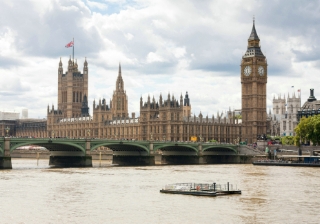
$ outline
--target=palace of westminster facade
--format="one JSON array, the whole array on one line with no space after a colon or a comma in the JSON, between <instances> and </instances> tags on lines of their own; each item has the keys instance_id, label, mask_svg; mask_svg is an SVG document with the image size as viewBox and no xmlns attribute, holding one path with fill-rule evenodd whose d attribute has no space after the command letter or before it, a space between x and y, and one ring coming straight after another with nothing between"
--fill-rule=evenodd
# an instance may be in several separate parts
<instances>
[{"instance_id":1,"label":"palace of westminster facade","mask_svg":"<svg viewBox=\"0 0 320 224\"><path fill-rule=\"evenodd\" d=\"M158 100L149 96L145 101L140 97L140 117L136 117L134 112L129 118L128 107L128 98L124 87L124 83L120 64L114 92L109 104L103 99L93 103L93 115L89 116L88 97L88 63L85 59L82 74L77 63L69 59L67 70L64 74L61 58L58 69L58 102L56 110L53 106L47 108L47 120L18 120L14 128L14 135L19 136L49 137L90 138L124 139L147 140L189 141L191 136L196 136L202 141L216 140L222 142L248 141L250 143L255 142L258 135L267 134L266 94L267 72L267 61L260 48L260 41L253 22L252 32L249 37L247 51L242 57L240 77L242 88L242 107L241 111L242 123L237 119L234 111L228 111L226 116L219 115L205 118L201 113L197 116L191 116L191 105L188 92L179 98L172 96L160 96Z\"/></svg>"}]
</instances>

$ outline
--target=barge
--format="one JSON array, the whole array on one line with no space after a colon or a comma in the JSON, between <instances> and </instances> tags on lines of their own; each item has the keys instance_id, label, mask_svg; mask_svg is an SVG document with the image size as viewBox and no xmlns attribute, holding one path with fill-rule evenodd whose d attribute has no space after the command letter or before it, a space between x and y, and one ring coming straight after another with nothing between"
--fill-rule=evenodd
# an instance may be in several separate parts
<instances>
[{"instance_id":1,"label":"barge","mask_svg":"<svg viewBox=\"0 0 320 224\"><path fill-rule=\"evenodd\" d=\"M182 183L170 184L165 186L164 189L160 190L160 193L175 194L189 195L198 196L207 196L212 197L225 195L236 194L241 194L241 190L236 189L233 189L233 185L230 185L229 182L228 183L224 185L213 183L214 184L194 183Z\"/></svg>"}]
</instances>

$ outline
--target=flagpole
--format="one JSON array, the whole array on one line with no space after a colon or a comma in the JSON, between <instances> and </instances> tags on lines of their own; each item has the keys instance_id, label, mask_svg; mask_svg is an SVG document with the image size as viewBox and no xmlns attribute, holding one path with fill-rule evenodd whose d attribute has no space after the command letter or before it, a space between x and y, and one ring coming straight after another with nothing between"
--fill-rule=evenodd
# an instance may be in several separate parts
<instances>
[{"instance_id":1,"label":"flagpole","mask_svg":"<svg viewBox=\"0 0 320 224\"><path fill-rule=\"evenodd\" d=\"M73 39L73 66L74 64L74 37Z\"/></svg>"}]
</instances>

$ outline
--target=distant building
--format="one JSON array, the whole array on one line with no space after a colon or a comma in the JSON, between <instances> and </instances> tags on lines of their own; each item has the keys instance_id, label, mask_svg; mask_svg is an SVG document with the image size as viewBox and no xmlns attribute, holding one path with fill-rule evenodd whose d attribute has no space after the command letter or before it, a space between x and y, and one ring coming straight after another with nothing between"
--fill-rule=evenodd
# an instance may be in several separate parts
<instances>
[{"instance_id":1,"label":"distant building","mask_svg":"<svg viewBox=\"0 0 320 224\"><path fill-rule=\"evenodd\" d=\"M301 109L301 110L298 111L297 117L298 123L302 117L307 117L316 115L320 114L320 100L317 100L314 95L314 89L310 89L310 95L306 102L303 105Z\"/></svg>"},{"instance_id":2,"label":"distant building","mask_svg":"<svg viewBox=\"0 0 320 224\"><path fill-rule=\"evenodd\" d=\"M284 95L283 99L280 94L277 99L274 96L273 103L273 115L271 124L271 128L273 133L272 135L287 136L294 136L295 134L294 130L297 125L298 121L297 120L297 115L299 110L301 106L301 98L300 93L297 97L294 92L290 98L290 95L288 94L287 100Z\"/></svg>"},{"instance_id":3,"label":"distant building","mask_svg":"<svg viewBox=\"0 0 320 224\"><path fill-rule=\"evenodd\" d=\"M22 109L22 112L21 119L28 119L28 109Z\"/></svg>"},{"instance_id":4,"label":"distant building","mask_svg":"<svg viewBox=\"0 0 320 224\"><path fill-rule=\"evenodd\" d=\"M0 120L15 120L19 119L20 115L20 113L16 112L0 112Z\"/></svg>"}]
</instances>

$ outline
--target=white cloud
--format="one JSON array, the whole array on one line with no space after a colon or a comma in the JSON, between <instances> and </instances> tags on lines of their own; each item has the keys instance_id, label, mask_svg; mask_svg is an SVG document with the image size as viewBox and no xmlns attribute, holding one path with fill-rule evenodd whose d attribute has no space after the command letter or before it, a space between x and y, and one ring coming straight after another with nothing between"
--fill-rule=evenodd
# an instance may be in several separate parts
<instances>
[{"instance_id":1,"label":"white cloud","mask_svg":"<svg viewBox=\"0 0 320 224\"><path fill-rule=\"evenodd\" d=\"M124 34L127 40L129 40L133 39L134 36L130 33L125 33L127 34Z\"/></svg>"},{"instance_id":2,"label":"white cloud","mask_svg":"<svg viewBox=\"0 0 320 224\"><path fill-rule=\"evenodd\" d=\"M89 63L89 103L102 97L110 98L115 84L119 62L121 62L124 80L129 99L129 111L138 113L140 95L146 100L147 94L154 95L157 100L160 94L174 94L176 98L188 91L191 99L193 112L211 115L228 109L241 107L240 61L247 47L247 42L252 26L252 15L256 15L256 28L261 41L261 47L268 59L268 70L267 103L270 108L274 94L293 92L291 85L302 89L303 101L307 99L311 87L315 88L315 93L320 92L314 84L319 82L320 54L318 49L320 45L319 2L313 1L307 3L293 0L290 5L280 1L260 1L248 0L240 2L220 0L214 1L172 1L168 0L156 1L147 0L127 1L107 0L103 1L85 0L75 0L21 1L17 2L5 0L0 9L0 75L1 87L0 93L4 108L13 110L17 108L27 107L31 117L46 117L46 105L57 102L57 66L61 55L65 67L71 51L63 46L75 37L75 56L81 66L86 56Z\"/></svg>"},{"instance_id":3,"label":"white cloud","mask_svg":"<svg viewBox=\"0 0 320 224\"><path fill-rule=\"evenodd\" d=\"M89 7L94 8L101 9L99 10L104 10L108 8L108 6L106 4L93 1L87 0L86 0L86 4L87 3Z\"/></svg>"},{"instance_id":4,"label":"white cloud","mask_svg":"<svg viewBox=\"0 0 320 224\"><path fill-rule=\"evenodd\" d=\"M164 60L162 57L153 52L149 52L147 56L146 60L148 63L157 62L163 62Z\"/></svg>"}]
</instances>

